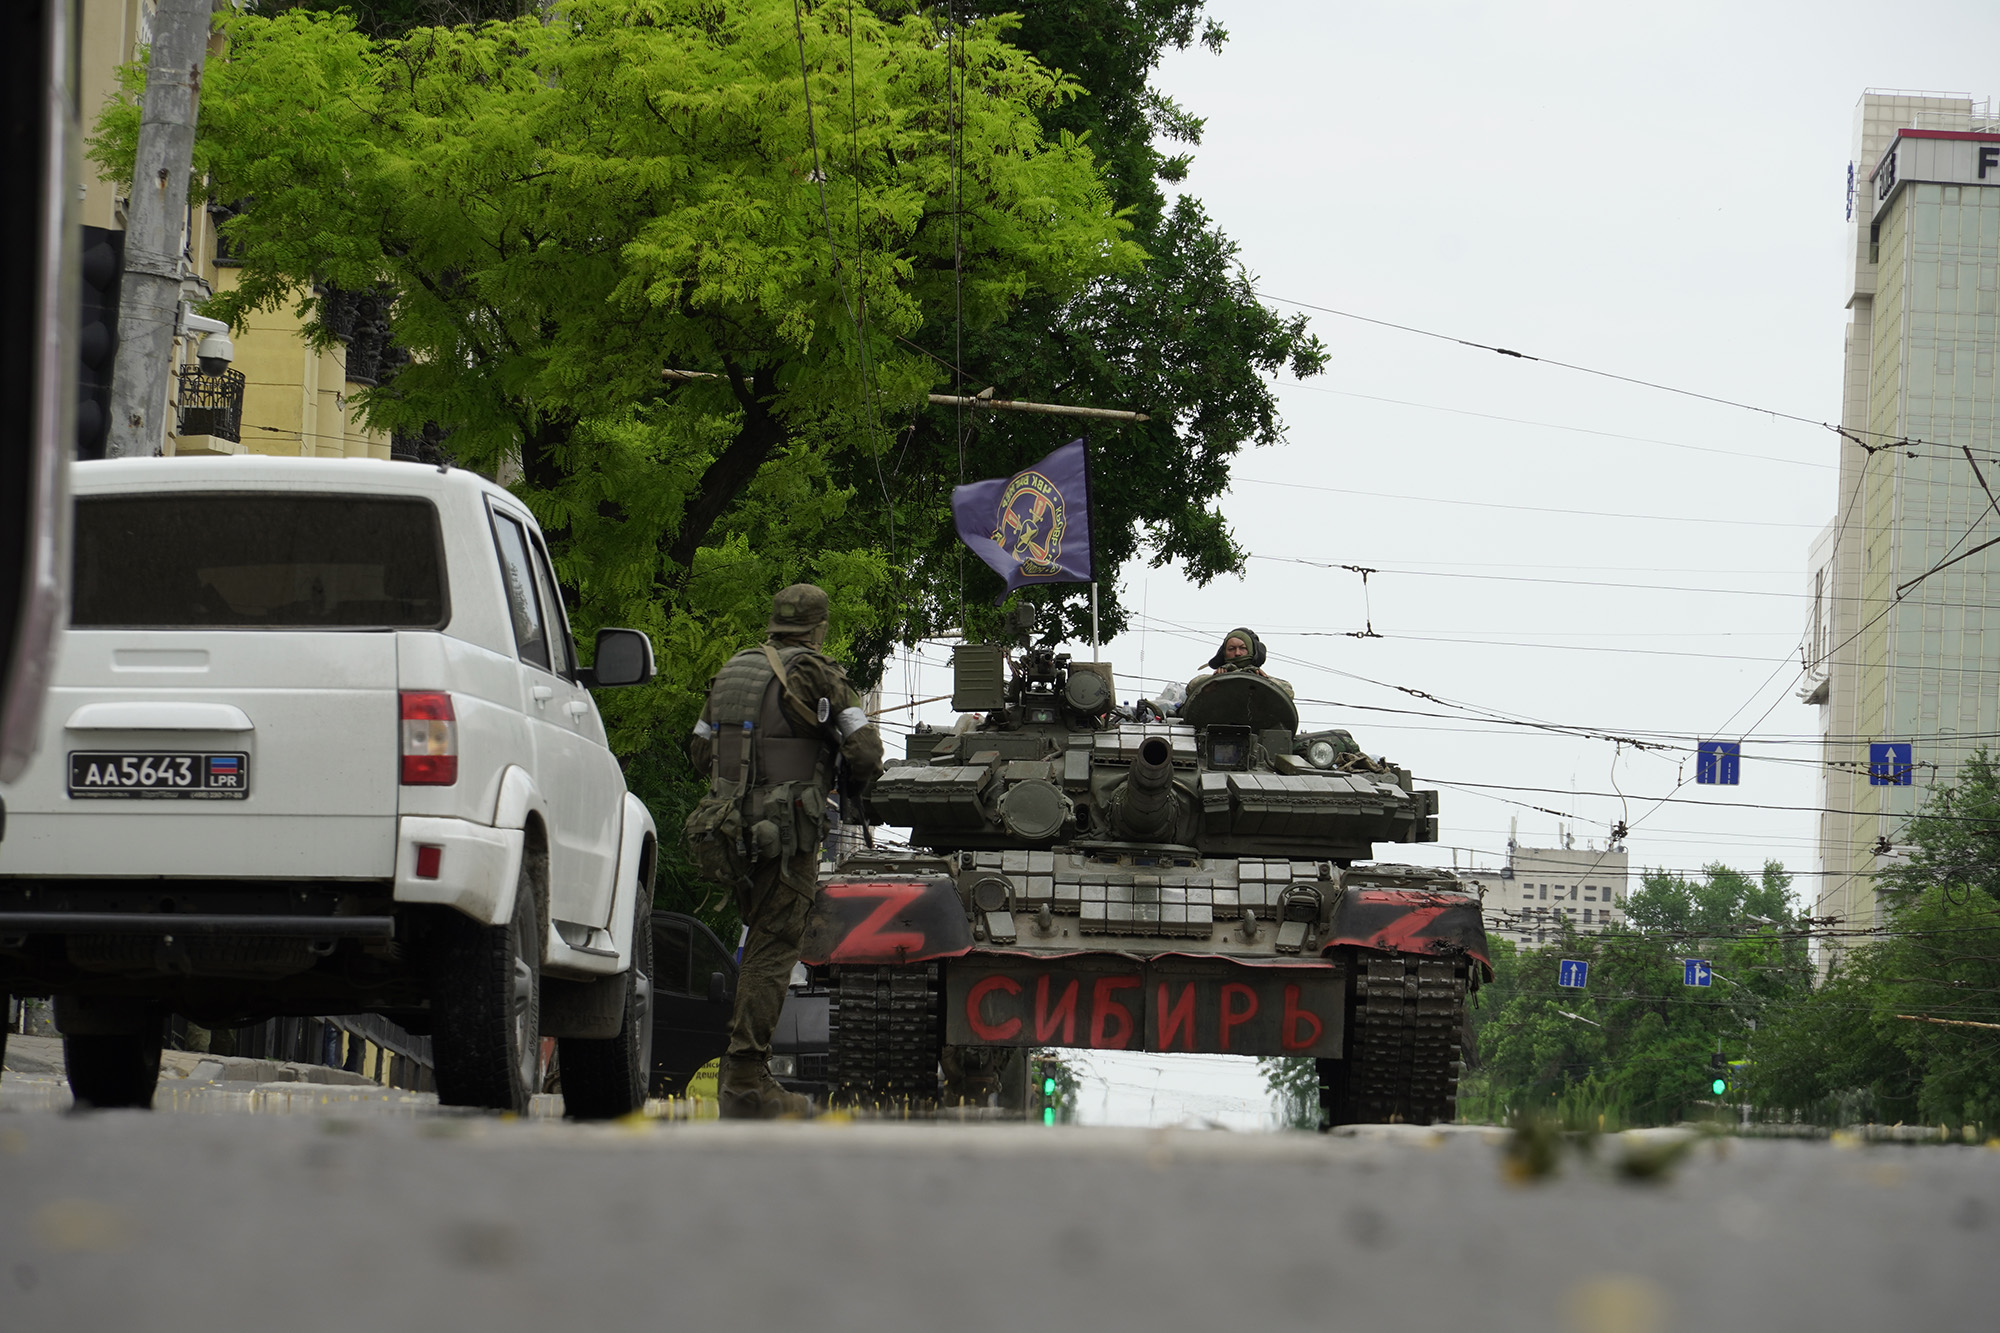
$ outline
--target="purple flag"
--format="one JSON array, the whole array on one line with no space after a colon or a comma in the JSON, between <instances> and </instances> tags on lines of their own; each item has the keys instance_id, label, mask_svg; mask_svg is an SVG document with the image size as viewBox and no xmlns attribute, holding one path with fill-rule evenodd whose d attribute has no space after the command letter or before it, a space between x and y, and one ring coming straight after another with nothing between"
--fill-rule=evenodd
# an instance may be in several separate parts
<instances>
[{"instance_id":1,"label":"purple flag","mask_svg":"<svg viewBox=\"0 0 2000 1333\"><path fill-rule=\"evenodd\" d=\"M1089 510L1086 441L1078 439L1052 452L1030 468L1015 475L957 486L951 493L955 523L961 541L1005 579L1007 591L1041 583L1093 581L1094 577Z\"/></svg>"}]
</instances>

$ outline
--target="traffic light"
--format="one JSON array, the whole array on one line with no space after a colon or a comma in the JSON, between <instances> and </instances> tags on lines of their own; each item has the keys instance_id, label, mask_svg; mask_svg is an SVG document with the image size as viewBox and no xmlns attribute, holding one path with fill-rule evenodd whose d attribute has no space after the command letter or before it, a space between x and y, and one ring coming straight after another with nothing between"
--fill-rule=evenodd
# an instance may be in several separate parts
<instances>
[{"instance_id":1,"label":"traffic light","mask_svg":"<svg viewBox=\"0 0 2000 1333\"><path fill-rule=\"evenodd\" d=\"M104 458L111 421L113 371L118 345L118 326L124 235L123 231L84 226L80 256L81 283L79 317L76 434L76 458L99 459Z\"/></svg>"},{"instance_id":2,"label":"traffic light","mask_svg":"<svg viewBox=\"0 0 2000 1333\"><path fill-rule=\"evenodd\" d=\"M1711 1080L1711 1090L1714 1095L1719 1096L1723 1095L1727 1090L1727 1080L1719 1076Z\"/></svg>"},{"instance_id":3,"label":"traffic light","mask_svg":"<svg viewBox=\"0 0 2000 1333\"><path fill-rule=\"evenodd\" d=\"M1056 1103L1057 1081L1049 1067L1044 1065L1041 1083L1041 1094L1043 1109L1042 1117L1044 1125L1053 1125L1056 1120Z\"/></svg>"}]
</instances>

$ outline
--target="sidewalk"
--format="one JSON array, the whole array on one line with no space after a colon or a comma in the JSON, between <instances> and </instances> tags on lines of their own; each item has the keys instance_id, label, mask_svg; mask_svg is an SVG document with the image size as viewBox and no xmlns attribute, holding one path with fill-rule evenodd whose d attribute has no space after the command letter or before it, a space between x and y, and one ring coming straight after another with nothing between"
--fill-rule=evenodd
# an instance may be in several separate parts
<instances>
[{"instance_id":1,"label":"sidewalk","mask_svg":"<svg viewBox=\"0 0 2000 1333\"><path fill-rule=\"evenodd\" d=\"M162 1053L161 1077L163 1085L176 1078L190 1082L309 1083L337 1086L382 1087L367 1076L321 1065L168 1050ZM62 1076L65 1072L60 1038L22 1036L17 1034L8 1038L4 1066L5 1071Z\"/></svg>"}]
</instances>

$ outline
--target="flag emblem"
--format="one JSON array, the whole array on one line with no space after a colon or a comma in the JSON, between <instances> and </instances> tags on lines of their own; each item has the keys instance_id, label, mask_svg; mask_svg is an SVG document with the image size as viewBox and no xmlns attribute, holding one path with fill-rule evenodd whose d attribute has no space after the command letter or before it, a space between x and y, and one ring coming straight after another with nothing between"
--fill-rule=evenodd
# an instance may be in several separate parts
<instances>
[{"instance_id":1,"label":"flag emblem","mask_svg":"<svg viewBox=\"0 0 2000 1333\"><path fill-rule=\"evenodd\" d=\"M1035 582L1089 582L1094 576L1090 522L1087 445L1081 438L1059 448L1029 468L1014 475L957 486L952 494L955 525L962 541L1004 580L1007 591Z\"/></svg>"}]
</instances>

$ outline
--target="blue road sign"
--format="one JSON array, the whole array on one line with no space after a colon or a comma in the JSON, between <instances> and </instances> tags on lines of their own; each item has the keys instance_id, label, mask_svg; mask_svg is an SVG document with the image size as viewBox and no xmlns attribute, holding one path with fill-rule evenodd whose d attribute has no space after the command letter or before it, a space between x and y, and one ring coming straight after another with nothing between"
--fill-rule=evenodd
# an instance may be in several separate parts
<instances>
[{"instance_id":1,"label":"blue road sign","mask_svg":"<svg viewBox=\"0 0 2000 1333\"><path fill-rule=\"evenodd\" d=\"M1740 742L1709 741L1701 743L1698 751L1696 780L1697 784L1726 785L1739 785L1740 753Z\"/></svg>"},{"instance_id":2,"label":"blue road sign","mask_svg":"<svg viewBox=\"0 0 2000 1333\"><path fill-rule=\"evenodd\" d=\"M1684 986L1709 987L1712 983L1711 966L1707 960L1692 958L1684 959Z\"/></svg>"},{"instance_id":3,"label":"blue road sign","mask_svg":"<svg viewBox=\"0 0 2000 1333\"><path fill-rule=\"evenodd\" d=\"M1908 742L1894 743L1870 743L1870 785L1912 786L1913 744Z\"/></svg>"},{"instance_id":4,"label":"blue road sign","mask_svg":"<svg viewBox=\"0 0 2000 1333\"><path fill-rule=\"evenodd\" d=\"M1569 988L1585 988L1589 965L1587 961L1563 959L1559 963L1559 986Z\"/></svg>"}]
</instances>

